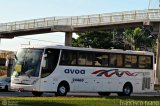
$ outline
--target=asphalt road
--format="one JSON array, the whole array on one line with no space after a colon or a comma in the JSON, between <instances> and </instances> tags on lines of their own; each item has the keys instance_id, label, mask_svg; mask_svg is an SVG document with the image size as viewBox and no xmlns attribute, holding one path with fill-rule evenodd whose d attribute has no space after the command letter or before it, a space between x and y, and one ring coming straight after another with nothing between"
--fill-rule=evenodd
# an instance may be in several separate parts
<instances>
[{"instance_id":1,"label":"asphalt road","mask_svg":"<svg viewBox=\"0 0 160 106\"><path fill-rule=\"evenodd\" d=\"M2 92L1 90L0 95L0 97L33 97L32 93L30 92ZM100 96L96 93L68 93L67 96L70 97L98 97ZM130 96L159 96L160 98L160 92L149 92L145 93L134 93ZM45 93L44 92L43 97L54 97L55 96L54 93ZM109 96L118 96L116 95L118 94L114 93Z\"/></svg>"}]
</instances>

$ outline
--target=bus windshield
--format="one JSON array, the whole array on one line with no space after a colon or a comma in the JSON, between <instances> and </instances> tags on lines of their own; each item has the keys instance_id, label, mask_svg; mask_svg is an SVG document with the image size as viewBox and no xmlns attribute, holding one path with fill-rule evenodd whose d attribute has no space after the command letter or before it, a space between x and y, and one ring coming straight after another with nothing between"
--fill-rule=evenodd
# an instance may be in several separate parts
<instances>
[{"instance_id":1,"label":"bus windshield","mask_svg":"<svg viewBox=\"0 0 160 106\"><path fill-rule=\"evenodd\" d=\"M11 75L15 77L22 76L26 76L30 77L30 76L34 77L38 77L39 76L40 66L42 58L43 52L45 50L41 49L34 49L27 48L23 49L20 49L17 53L16 58L16 62L13 74Z\"/></svg>"}]
</instances>

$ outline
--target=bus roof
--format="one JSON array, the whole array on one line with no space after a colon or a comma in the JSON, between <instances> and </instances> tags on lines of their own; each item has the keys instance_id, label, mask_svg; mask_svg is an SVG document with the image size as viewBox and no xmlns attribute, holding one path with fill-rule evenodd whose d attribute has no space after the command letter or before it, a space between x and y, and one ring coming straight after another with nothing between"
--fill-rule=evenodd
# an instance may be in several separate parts
<instances>
[{"instance_id":1,"label":"bus roof","mask_svg":"<svg viewBox=\"0 0 160 106\"><path fill-rule=\"evenodd\" d=\"M124 54L122 53L132 54L147 55L154 55L154 53L153 52L145 51L139 51L129 50L115 49L104 49L90 48L76 47L66 46L62 45L48 46L33 46L29 45L31 46L20 47L23 48L33 48L37 49L35 48L39 49L43 49L52 48L56 49L71 50L86 51L102 52L107 52L111 53L109 52L116 53L121 53Z\"/></svg>"}]
</instances>

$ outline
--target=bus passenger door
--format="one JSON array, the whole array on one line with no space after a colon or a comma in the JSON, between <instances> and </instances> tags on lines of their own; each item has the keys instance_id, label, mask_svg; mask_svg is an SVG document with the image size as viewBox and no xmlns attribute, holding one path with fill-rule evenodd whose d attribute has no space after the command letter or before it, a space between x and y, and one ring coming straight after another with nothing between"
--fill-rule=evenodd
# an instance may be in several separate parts
<instances>
[{"instance_id":1,"label":"bus passenger door","mask_svg":"<svg viewBox=\"0 0 160 106\"><path fill-rule=\"evenodd\" d=\"M41 70L41 79L40 90L43 91L52 91L54 88L53 89L54 85L53 76L53 72L55 69L57 65L59 57L60 50L58 49L46 49L45 54L43 58L43 60Z\"/></svg>"}]
</instances>

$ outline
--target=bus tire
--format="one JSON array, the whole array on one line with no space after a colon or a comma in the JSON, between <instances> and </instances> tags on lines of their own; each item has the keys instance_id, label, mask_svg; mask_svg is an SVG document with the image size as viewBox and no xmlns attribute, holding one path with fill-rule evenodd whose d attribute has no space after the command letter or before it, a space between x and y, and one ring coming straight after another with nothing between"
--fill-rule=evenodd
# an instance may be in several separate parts
<instances>
[{"instance_id":1,"label":"bus tire","mask_svg":"<svg viewBox=\"0 0 160 106\"><path fill-rule=\"evenodd\" d=\"M108 92L99 92L97 93L101 96L108 96L112 93Z\"/></svg>"},{"instance_id":2,"label":"bus tire","mask_svg":"<svg viewBox=\"0 0 160 106\"><path fill-rule=\"evenodd\" d=\"M123 87L123 91L118 93L118 96L130 96L133 90L133 88L131 84L132 83L126 83Z\"/></svg>"},{"instance_id":3,"label":"bus tire","mask_svg":"<svg viewBox=\"0 0 160 106\"><path fill-rule=\"evenodd\" d=\"M6 85L4 90L7 91L8 91L8 86Z\"/></svg>"},{"instance_id":4,"label":"bus tire","mask_svg":"<svg viewBox=\"0 0 160 106\"><path fill-rule=\"evenodd\" d=\"M68 91L69 91L69 86L67 82L62 82L64 83L60 83L57 89L57 93L56 91L55 96L66 96Z\"/></svg>"},{"instance_id":5,"label":"bus tire","mask_svg":"<svg viewBox=\"0 0 160 106\"><path fill-rule=\"evenodd\" d=\"M42 96L43 92L41 92L33 91L32 94L37 97L38 97Z\"/></svg>"}]
</instances>

